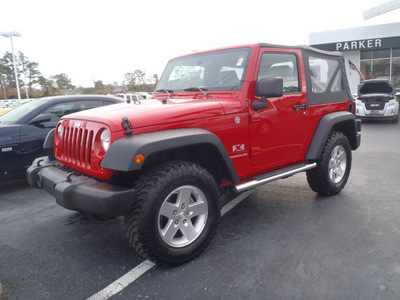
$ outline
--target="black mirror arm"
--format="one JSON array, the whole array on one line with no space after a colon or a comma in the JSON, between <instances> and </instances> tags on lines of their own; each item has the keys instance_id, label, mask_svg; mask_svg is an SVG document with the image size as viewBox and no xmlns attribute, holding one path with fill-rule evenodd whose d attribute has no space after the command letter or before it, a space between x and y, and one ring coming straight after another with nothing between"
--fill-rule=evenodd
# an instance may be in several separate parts
<instances>
[{"instance_id":1,"label":"black mirror arm","mask_svg":"<svg viewBox=\"0 0 400 300\"><path fill-rule=\"evenodd\" d=\"M256 111L258 111L260 109L267 108L268 106L267 101L267 97L265 96L261 96L261 102L257 100L254 101L252 105L253 109Z\"/></svg>"},{"instance_id":2,"label":"black mirror arm","mask_svg":"<svg viewBox=\"0 0 400 300\"><path fill-rule=\"evenodd\" d=\"M263 103L267 104L267 97L265 96L261 96L262 102Z\"/></svg>"}]
</instances>

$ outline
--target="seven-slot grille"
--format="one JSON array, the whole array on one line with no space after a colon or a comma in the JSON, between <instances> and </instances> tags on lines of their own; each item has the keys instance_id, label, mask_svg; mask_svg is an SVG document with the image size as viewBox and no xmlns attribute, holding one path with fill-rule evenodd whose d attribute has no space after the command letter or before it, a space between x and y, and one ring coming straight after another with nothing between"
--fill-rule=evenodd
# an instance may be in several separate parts
<instances>
[{"instance_id":1,"label":"seven-slot grille","mask_svg":"<svg viewBox=\"0 0 400 300\"><path fill-rule=\"evenodd\" d=\"M98 128L97 124L92 124L85 122L68 121L63 123L64 128L62 137L61 142L61 148L59 152L59 155L62 161L78 166L85 168L90 168L92 164L92 152L94 145L94 138L97 132Z\"/></svg>"},{"instance_id":2,"label":"seven-slot grille","mask_svg":"<svg viewBox=\"0 0 400 300\"><path fill-rule=\"evenodd\" d=\"M75 164L80 165L82 164L86 165L86 164L90 165L91 161L91 152L93 141L93 130L89 130L80 128L76 128L66 127L62 142L62 159L66 160Z\"/></svg>"}]
</instances>

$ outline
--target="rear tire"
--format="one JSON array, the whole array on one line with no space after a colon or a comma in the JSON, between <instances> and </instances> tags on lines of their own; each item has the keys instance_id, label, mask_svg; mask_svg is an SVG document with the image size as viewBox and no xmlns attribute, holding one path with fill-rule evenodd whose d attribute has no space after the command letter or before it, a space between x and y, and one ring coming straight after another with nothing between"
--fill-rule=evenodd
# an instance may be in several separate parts
<instances>
[{"instance_id":1,"label":"rear tire","mask_svg":"<svg viewBox=\"0 0 400 300\"><path fill-rule=\"evenodd\" d=\"M211 174L200 166L186 162L168 162L155 167L144 174L135 184L136 190L132 209L125 218L126 231L128 239L131 244L142 257L162 264L179 265L193 258L203 251L210 242L216 231L220 218L219 188Z\"/></svg>"},{"instance_id":2,"label":"rear tire","mask_svg":"<svg viewBox=\"0 0 400 300\"><path fill-rule=\"evenodd\" d=\"M317 167L307 171L307 178L310 188L319 194L327 196L338 194L345 186L348 180L350 172L352 159L351 154L351 149L350 144L346 136L340 132L332 132L326 143L321 156L321 160L317 163Z\"/></svg>"}]
</instances>

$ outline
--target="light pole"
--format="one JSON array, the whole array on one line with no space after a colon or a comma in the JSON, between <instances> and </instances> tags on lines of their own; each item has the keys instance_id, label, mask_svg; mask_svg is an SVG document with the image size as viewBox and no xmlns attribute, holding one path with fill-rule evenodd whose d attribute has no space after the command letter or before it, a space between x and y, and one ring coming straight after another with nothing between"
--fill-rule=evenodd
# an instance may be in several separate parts
<instances>
[{"instance_id":1,"label":"light pole","mask_svg":"<svg viewBox=\"0 0 400 300\"><path fill-rule=\"evenodd\" d=\"M11 41L11 45L13 62L14 69L15 75L17 92L18 96L18 100L20 101L21 99L19 86L18 75L16 66L14 50L13 41L13 36L17 37L21 37L22 35L21 33L17 32L13 31L15 32L0 32L0 36L7 37L9 37Z\"/></svg>"}]
</instances>

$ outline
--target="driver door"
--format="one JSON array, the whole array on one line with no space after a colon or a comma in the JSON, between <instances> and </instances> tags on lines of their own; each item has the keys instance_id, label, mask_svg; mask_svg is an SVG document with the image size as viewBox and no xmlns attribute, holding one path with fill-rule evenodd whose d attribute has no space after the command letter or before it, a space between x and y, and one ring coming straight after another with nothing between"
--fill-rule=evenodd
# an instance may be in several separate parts
<instances>
[{"instance_id":1,"label":"driver door","mask_svg":"<svg viewBox=\"0 0 400 300\"><path fill-rule=\"evenodd\" d=\"M282 77L283 81L283 97L267 98L267 108L260 109L256 111L250 108L250 158L253 166L267 168L272 168L292 164L303 159L305 151L304 141L307 133L307 100L305 90L305 80L299 72L299 61L298 57L302 57L300 50L284 49L278 51L269 49L261 50L258 61L258 69L257 80L268 77ZM252 94L252 101L256 100L261 101L261 99Z\"/></svg>"}]
</instances>

